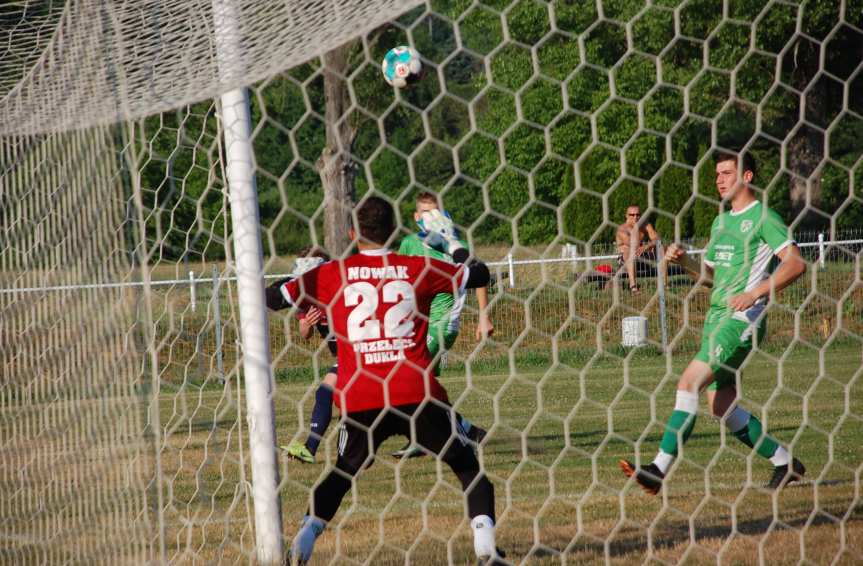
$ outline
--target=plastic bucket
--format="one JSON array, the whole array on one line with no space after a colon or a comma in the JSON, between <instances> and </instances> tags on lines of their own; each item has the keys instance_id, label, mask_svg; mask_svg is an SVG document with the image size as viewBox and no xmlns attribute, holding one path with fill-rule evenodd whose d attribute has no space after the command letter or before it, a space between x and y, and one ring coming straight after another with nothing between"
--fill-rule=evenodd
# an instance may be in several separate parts
<instances>
[{"instance_id":1,"label":"plastic bucket","mask_svg":"<svg viewBox=\"0 0 863 566\"><path fill-rule=\"evenodd\" d=\"M647 338L647 318L642 316L637 316L633 317L625 317L622 322L622 345L628 347L642 346L646 344Z\"/></svg>"}]
</instances>

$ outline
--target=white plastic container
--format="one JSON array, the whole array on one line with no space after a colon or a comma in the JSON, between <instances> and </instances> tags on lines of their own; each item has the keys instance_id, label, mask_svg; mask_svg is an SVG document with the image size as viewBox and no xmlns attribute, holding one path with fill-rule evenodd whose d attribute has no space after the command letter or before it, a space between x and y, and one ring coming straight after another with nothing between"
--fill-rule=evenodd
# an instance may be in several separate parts
<instances>
[{"instance_id":1,"label":"white plastic container","mask_svg":"<svg viewBox=\"0 0 863 566\"><path fill-rule=\"evenodd\" d=\"M646 346L647 336L647 318L642 316L636 316L634 317L624 317L622 323L622 345L628 347Z\"/></svg>"}]
</instances>

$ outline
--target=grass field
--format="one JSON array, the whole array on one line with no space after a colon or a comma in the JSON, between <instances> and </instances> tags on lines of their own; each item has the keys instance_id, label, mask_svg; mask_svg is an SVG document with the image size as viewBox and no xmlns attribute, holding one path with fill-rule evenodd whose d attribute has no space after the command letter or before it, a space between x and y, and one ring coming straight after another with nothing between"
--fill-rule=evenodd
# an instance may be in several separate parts
<instances>
[{"instance_id":1,"label":"grass field","mask_svg":"<svg viewBox=\"0 0 863 566\"><path fill-rule=\"evenodd\" d=\"M743 374L744 406L762 416L771 433L792 447L808 468L807 481L775 495L763 489L772 469L705 414L700 415L695 431L660 498L647 496L616 469L620 457L651 459L658 445L662 424L673 406L674 374L687 359L680 355L667 375L664 357L641 352L626 360L609 356L553 368L526 362L516 375L472 373L468 389L462 365L449 369L442 379L459 411L491 431L480 452L497 492L498 542L516 564L634 563L652 560L693 563L796 563L801 562L850 564L863 562L863 464L863 376L860 343L846 342L817 350L800 347L787 352L782 359L764 353L752 356ZM239 451L245 440L236 410L240 393L235 384L223 390L205 388L162 393L161 420L165 433L161 459L165 488L167 557L183 562L189 551L208 562L243 560L253 545ZM457 480L431 457L398 462L386 455L404 441L394 437L382 447L377 462L363 476L318 544L313 563L415 564L472 563L472 543ZM282 501L286 536L292 536L306 508L309 490L335 459L335 425L318 457L325 462L311 467L282 459ZM277 386L277 439L283 444L301 436L313 398L312 384L292 377Z\"/></svg>"}]
</instances>

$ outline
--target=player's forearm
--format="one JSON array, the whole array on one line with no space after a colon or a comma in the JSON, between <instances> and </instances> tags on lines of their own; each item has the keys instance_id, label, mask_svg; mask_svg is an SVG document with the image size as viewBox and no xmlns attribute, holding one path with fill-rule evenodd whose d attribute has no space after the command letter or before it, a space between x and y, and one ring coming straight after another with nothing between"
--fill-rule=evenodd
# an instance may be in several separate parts
<instances>
[{"instance_id":1,"label":"player's forearm","mask_svg":"<svg viewBox=\"0 0 863 566\"><path fill-rule=\"evenodd\" d=\"M488 302L488 287L481 287L476 289L478 307L481 314L487 312Z\"/></svg>"},{"instance_id":2,"label":"player's forearm","mask_svg":"<svg viewBox=\"0 0 863 566\"><path fill-rule=\"evenodd\" d=\"M757 298L761 298L769 295L772 290L778 292L790 285L805 273L806 269L806 262L798 255L794 255L780 263L778 267L770 277L759 284L751 292Z\"/></svg>"},{"instance_id":3,"label":"player's forearm","mask_svg":"<svg viewBox=\"0 0 863 566\"><path fill-rule=\"evenodd\" d=\"M679 264L691 277L707 287L712 287L713 283L713 268L706 263L698 260L688 254L684 254L680 259Z\"/></svg>"},{"instance_id":4,"label":"player's forearm","mask_svg":"<svg viewBox=\"0 0 863 566\"><path fill-rule=\"evenodd\" d=\"M312 336L314 328L311 324L307 323L305 320L301 320L299 325L300 329L300 334L303 339L308 340Z\"/></svg>"}]
</instances>

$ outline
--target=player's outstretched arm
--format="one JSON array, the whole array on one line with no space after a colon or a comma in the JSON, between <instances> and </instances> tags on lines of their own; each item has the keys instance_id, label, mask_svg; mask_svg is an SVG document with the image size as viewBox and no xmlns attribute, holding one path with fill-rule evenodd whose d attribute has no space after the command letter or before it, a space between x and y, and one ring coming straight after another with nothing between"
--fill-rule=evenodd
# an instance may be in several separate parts
<instances>
[{"instance_id":1,"label":"player's outstretched arm","mask_svg":"<svg viewBox=\"0 0 863 566\"><path fill-rule=\"evenodd\" d=\"M679 244L674 243L669 245L665 252L663 259L668 262L679 265L693 278L699 281L705 286L710 287L713 285L713 268L706 263L702 262L687 254L685 248Z\"/></svg>"},{"instance_id":2,"label":"player's outstretched arm","mask_svg":"<svg viewBox=\"0 0 863 566\"><path fill-rule=\"evenodd\" d=\"M488 314L488 293L487 284L476 287L479 310L479 319L476 331L476 339L481 340L485 337L493 335L494 327ZM462 247L453 251L452 258L455 263L463 264L469 262L470 254L466 248ZM476 266L480 264L488 276L489 283L490 281L490 275L487 266L478 261L474 260L469 263L470 270L469 277L471 276ZM468 288L474 288L469 285Z\"/></svg>"},{"instance_id":3,"label":"player's outstretched arm","mask_svg":"<svg viewBox=\"0 0 863 566\"><path fill-rule=\"evenodd\" d=\"M771 292L778 292L790 285L805 273L807 267L797 245L791 244L781 250L776 254L781 260L780 264L770 277L763 281L750 291L736 295L729 300L729 305L737 311L746 310L762 297L769 296Z\"/></svg>"}]
</instances>

